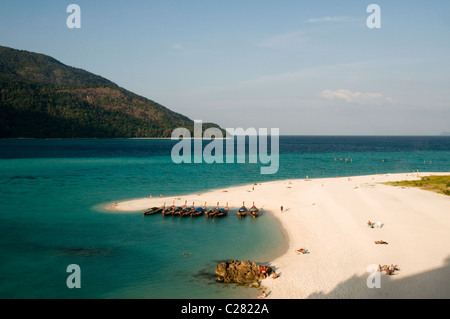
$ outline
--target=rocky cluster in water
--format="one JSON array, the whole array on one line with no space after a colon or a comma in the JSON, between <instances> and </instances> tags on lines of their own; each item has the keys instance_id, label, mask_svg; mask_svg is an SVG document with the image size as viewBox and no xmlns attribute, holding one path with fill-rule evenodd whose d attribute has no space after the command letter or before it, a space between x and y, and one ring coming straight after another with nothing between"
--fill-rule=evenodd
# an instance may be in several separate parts
<instances>
[{"instance_id":1,"label":"rocky cluster in water","mask_svg":"<svg viewBox=\"0 0 450 319\"><path fill-rule=\"evenodd\" d=\"M215 272L217 276L217 281L225 283L236 283L240 284L249 285L253 287L259 287L258 280L261 280L272 274L272 268L268 266L258 265L255 263L248 260L242 261L232 260L228 260L230 261L225 261L218 264L215 269Z\"/></svg>"}]
</instances>

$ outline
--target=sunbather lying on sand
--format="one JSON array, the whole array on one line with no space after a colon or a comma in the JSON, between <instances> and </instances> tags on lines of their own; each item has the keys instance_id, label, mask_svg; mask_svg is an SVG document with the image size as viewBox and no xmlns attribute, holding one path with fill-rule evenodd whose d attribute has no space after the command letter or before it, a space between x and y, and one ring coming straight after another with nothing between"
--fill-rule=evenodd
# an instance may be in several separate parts
<instances>
[{"instance_id":1,"label":"sunbather lying on sand","mask_svg":"<svg viewBox=\"0 0 450 319\"><path fill-rule=\"evenodd\" d=\"M375 241L375 244L383 244L387 245L388 243L381 240L377 241Z\"/></svg>"},{"instance_id":2,"label":"sunbather lying on sand","mask_svg":"<svg viewBox=\"0 0 450 319\"><path fill-rule=\"evenodd\" d=\"M304 254L308 253L308 250L301 248L302 249L295 250L297 254Z\"/></svg>"},{"instance_id":3,"label":"sunbather lying on sand","mask_svg":"<svg viewBox=\"0 0 450 319\"><path fill-rule=\"evenodd\" d=\"M378 267L377 271L380 272L385 271L386 273L386 275L398 275L394 272L400 270L396 264L395 267L392 263L391 266L383 265L385 266L378 265Z\"/></svg>"},{"instance_id":4,"label":"sunbather lying on sand","mask_svg":"<svg viewBox=\"0 0 450 319\"><path fill-rule=\"evenodd\" d=\"M385 266L383 270L386 272L386 275L398 275L394 273L395 269L391 269L390 267Z\"/></svg>"}]
</instances>

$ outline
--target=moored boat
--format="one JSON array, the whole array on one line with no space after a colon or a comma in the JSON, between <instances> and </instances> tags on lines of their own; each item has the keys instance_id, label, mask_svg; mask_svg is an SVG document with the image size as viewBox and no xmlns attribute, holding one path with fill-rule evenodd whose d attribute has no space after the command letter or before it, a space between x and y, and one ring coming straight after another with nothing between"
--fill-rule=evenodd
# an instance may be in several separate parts
<instances>
[{"instance_id":1,"label":"moored boat","mask_svg":"<svg viewBox=\"0 0 450 319\"><path fill-rule=\"evenodd\" d=\"M216 213L215 216L217 217L221 217L227 215L227 212L225 208L219 208Z\"/></svg>"},{"instance_id":2,"label":"moored boat","mask_svg":"<svg viewBox=\"0 0 450 319\"><path fill-rule=\"evenodd\" d=\"M216 207L213 209L211 209L206 212L206 216L209 217L214 217L216 214L219 208L219 202L218 202Z\"/></svg>"},{"instance_id":3,"label":"moored boat","mask_svg":"<svg viewBox=\"0 0 450 319\"><path fill-rule=\"evenodd\" d=\"M172 215L175 209L174 202L172 203L174 204L170 207L166 209L164 209L163 208L162 213L164 216L168 216Z\"/></svg>"},{"instance_id":4,"label":"moored boat","mask_svg":"<svg viewBox=\"0 0 450 319\"><path fill-rule=\"evenodd\" d=\"M185 208L181 210L179 215L181 216L179 217L186 217L191 215L191 210L187 208Z\"/></svg>"},{"instance_id":5,"label":"moored boat","mask_svg":"<svg viewBox=\"0 0 450 319\"><path fill-rule=\"evenodd\" d=\"M159 213L161 213L165 208L165 202L164 205L160 207L153 207L148 209L144 211L143 212L143 213L145 216L154 214Z\"/></svg>"},{"instance_id":6,"label":"moored boat","mask_svg":"<svg viewBox=\"0 0 450 319\"><path fill-rule=\"evenodd\" d=\"M239 209L237 214L239 217L243 217L246 216L246 215L248 211L249 210L245 207L245 203L243 201L243 206Z\"/></svg>"},{"instance_id":7,"label":"moored boat","mask_svg":"<svg viewBox=\"0 0 450 319\"><path fill-rule=\"evenodd\" d=\"M175 216L181 215L180 214L183 208L179 206L177 206L174 210L172 215Z\"/></svg>"},{"instance_id":8,"label":"moored boat","mask_svg":"<svg viewBox=\"0 0 450 319\"><path fill-rule=\"evenodd\" d=\"M193 213L191 213L191 217L196 217L201 215L204 214L205 210L203 208L199 207L198 208L197 207Z\"/></svg>"},{"instance_id":9,"label":"moored boat","mask_svg":"<svg viewBox=\"0 0 450 319\"><path fill-rule=\"evenodd\" d=\"M188 210L186 203L187 205L187 201L185 201L185 204L180 207L180 209L176 215L182 216L183 218L183 214L185 217L188 212L190 215L189 208Z\"/></svg>"},{"instance_id":10,"label":"moored boat","mask_svg":"<svg viewBox=\"0 0 450 319\"><path fill-rule=\"evenodd\" d=\"M214 217L216 214L216 209L211 209L205 212L205 213L207 217Z\"/></svg>"},{"instance_id":11,"label":"moored boat","mask_svg":"<svg viewBox=\"0 0 450 319\"><path fill-rule=\"evenodd\" d=\"M145 216L152 215L157 213L161 213L161 212L163 209L163 207L154 207L150 208L146 209L148 210L143 211L143 215Z\"/></svg>"},{"instance_id":12,"label":"moored boat","mask_svg":"<svg viewBox=\"0 0 450 319\"><path fill-rule=\"evenodd\" d=\"M180 216L183 217L191 216L192 213L195 213L195 207L193 202L193 205L189 208L185 208L180 212Z\"/></svg>"},{"instance_id":13,"label":"moored boat","mask_svg":"<svg viewBox=\"0 0 450 319\"><path fill-rule=\"evenodd\" d=\"M253 203L253 205L250 209L250 214L252 217L256 217L259 216L259 209L254 205L254 201Z\"/></svg>"},{"instance_id":14,"label":"moored boat","mask_svg":"<svg viewBox=\"0 0 450 319\"><path fill-rule=\"evenodd\" d=\"M196 217L202 215L206 210L206 203L205 201L205 206L203 207L198 207L191 213L191 217Z\"/></svg>"}]
</instances>

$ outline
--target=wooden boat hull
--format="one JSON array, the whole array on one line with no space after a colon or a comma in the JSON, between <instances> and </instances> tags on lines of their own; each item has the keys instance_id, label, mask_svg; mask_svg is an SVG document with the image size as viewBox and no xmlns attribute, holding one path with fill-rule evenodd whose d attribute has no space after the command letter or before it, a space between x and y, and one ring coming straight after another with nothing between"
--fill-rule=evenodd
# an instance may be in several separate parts
<instances>
[{"instance_id":1,"label":"wooden boat hull","mask_svg":"<svg viewBox=\"0 0 450 319\"><path fill-rule=\"evenodd\" d=\"M222 217L226 215L227 215L227 210L222 208L221 208L217 210L215 216L218 217Z\"/></svg>"},{"instance_id":2,"label":"wooden boat hull","mask_svg":"<svg viewBox=\"0 0 450 319\"><path fill-rule=\"evenodd\" d=\"M180 214L182 210L182 209L181 207L177 207L174 211L172 215L175 216L181 215Z\"/></svg>"},{"instance_id":3,"label":"wooden boat hull","mask_svg":"<svg viewBox=\"0 0 450 319\"><path fill-rule=\"evenodd\" d=\"M213 217L215 216L217 212L214 210L210 210L206 212L206 216L209 217Z\"/></svg>"},{"instance_id":4,"label":"wooden boat hull","mask_svg":"<svg viewBox=\"0 0 450 319\"><path fill-rule=\"evenodd\" d=\"M256 217L259 216L259 209L255 208L257 207L252 207L250 210L250 214L252 217Z\"/></svg>"},{"instance_id":5,"label":"wooden boat hull","mask_svg":"<svg viewBox=\"0 0 450 319\"><path fill-rule=\"evenodd\" d=\"M227 213L225 212L218 212L220 213L216 213L215 216L216 217L222 217L227 215Z\"/></svg>"},{"instance_id":6,"label":"wooden boat hull","mask_svg":"<svg viewBox=\"0 0 450 319\"><path fill-rule=\"evenodd\" d=\"M153 207L153 208L148 209L144 211L143 210L143 215L146 216L155 214L160 213L161 213L162 209L162 208L157 207Z\"/></svg>"},{"instance_id":7,"label":"wooden boat hull","mask_svg":"<svg viewBox=\"0 0 450 319\"><path fill-rule=\"evenodd\" d=\"M171 210L164 210L166 211L162 211L162 214L165 216L169 216L173 214L173 211Z\"/></svg>"},{"instance_id":8,"label":"wooden boat hull","mask_svg":"<svg viewBox=\"0 0 450 319\"><path fill-rule=\"evenodd\" d=\"M186 217L191 215L191 211L188 211L184 210L186 211L181 211L180 213L180 217Z\"/></svg>"},{"instance_id":9,"label":"wooden boat hull","mask_svg":"<svg viewBox=\"0 0 450 319\"><path fill-rule=\"evenodd\" d=\"M200 216L204 214L204 211L199 211L201 212L195 212L191 214L191 217L196 217Z\"/></svg>"},{"instance_id":10,"label":"wooden boat hull","mask_svg":"<svg viewBox=\"0 0 450 319\"><path fill-rule=\"evenodd\" d=\"M246 216L248 211L246 207L241 207L238 211L237 215L240 217L242 217Z\"/></svg>"}]
</instances>

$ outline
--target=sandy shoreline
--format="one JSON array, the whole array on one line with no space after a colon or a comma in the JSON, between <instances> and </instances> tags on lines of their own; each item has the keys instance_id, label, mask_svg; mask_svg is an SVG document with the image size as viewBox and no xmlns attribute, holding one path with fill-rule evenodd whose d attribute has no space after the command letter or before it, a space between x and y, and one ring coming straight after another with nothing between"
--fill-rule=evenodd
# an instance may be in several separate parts
<instances>
[{"instance_id":1,"label":"sandy shoreline","mask_svg":"<svg viewBox=\"0 0 450 319\"><path fill-rule=\"evenodd\" d=\"M248 208L254 202L259 208L276 215L288 237L288 250L270 263L281 276L276 279L268 278L262 283L271 298L450 298L450 197L416 188L393 187L379 183L390 181L418 179L417 174L407 173L302 180L278 181L254 185L246 185L209 191L204 193L176 197L176 205L183 204L186 199L189 206L195 201L196 205L207 203L211 207L219 201L223 206L227 201L230 207L240 207L244 200ZM154 206L171 205L175 197L163 198L146 198L120 202L116 207L108 209L118 211L138 211ZM394 277L380 273L381 288L368 288L366 282L371 273L366 270L371 264L398 265L401 270ZM368 221L384 223L383 228L371 228L366 225ZM310 254L296 255L295 249L307 248ZM419 173L418 177L430 175L446 175L450 173ZM376 240L384 240L389 245L375 245ZM285 212L279 212L282 204Z\"/></svg>"}]
</instances>

